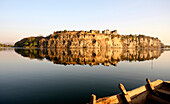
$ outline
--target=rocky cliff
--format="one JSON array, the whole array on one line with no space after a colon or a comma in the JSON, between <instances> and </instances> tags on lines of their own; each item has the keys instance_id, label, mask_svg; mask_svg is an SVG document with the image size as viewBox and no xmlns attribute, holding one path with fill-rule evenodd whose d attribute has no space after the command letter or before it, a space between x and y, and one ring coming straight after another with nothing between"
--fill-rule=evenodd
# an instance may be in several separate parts
<instances>
[{"instance_id":1,"label":"rocky cliff","mask_svg":"<svg viewBox=\"0 0 170 104\"><path fill-rule=\"evenodd\" d=\"M108 30L104 31L101 34L100 32L95 30L85 31L68 31L64 30L66 31L57 31L50 35L46 37L33 37L25 38L15 43L15 47L29 47L48 48L160 48L164 46L162 42L157 38L152 37L143 35L121 35L117 33L117 30L111 31Z\"/></svg>"}]
</instances>

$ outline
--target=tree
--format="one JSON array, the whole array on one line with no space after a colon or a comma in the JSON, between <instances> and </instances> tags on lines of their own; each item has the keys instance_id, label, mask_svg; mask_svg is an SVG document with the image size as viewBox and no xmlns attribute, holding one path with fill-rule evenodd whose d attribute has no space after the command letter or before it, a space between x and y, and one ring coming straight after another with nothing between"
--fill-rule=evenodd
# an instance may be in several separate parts
<instances>
[{"instance_id":1,"label":"tree","mask_svg":"<svg viewBox=\"0 0 170 104\"><path fill-rule=\"evenodd\" d=\"M65 32L67 32L66 28L64 31Z\"/></svg>"}]
</instances>

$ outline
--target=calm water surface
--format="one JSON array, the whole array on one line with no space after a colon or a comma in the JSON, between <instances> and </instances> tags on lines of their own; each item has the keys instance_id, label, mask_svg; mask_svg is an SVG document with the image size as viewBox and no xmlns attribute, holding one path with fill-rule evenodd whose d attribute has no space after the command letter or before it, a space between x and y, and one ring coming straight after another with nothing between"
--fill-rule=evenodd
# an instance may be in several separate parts
<instances>
[{"instance_id":1,"label":"calm water surface","mask_svg":"<svg viewBox=\"0 0 170 104\"><path fill-rule=\"evenodd\" d=\"M49 49L11 49L1 48L0 51L0 104L84 104L90 101L91 94L95 94L97 97L103 97L108 96L119 93L118 84L123 83L128 91L140 86L146 84L145 79L150 77L151 81L158 79L165 80L170 80L170 51L154 50L142 50L138 51L134 50L102 50L71 50L63 49L59 50Z\"/></svg>"}]
</instances>

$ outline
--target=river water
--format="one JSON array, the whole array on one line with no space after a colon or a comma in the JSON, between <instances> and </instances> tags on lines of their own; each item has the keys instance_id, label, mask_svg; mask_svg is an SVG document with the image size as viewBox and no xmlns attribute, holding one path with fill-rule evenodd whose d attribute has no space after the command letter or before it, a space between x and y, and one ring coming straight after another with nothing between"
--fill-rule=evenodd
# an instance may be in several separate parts
<instances>
[{"instance_id":1,"label":"river water","mask_svg":"<svg viewBox=\"0 0 170 104\"><path fill-rule=\"evenodd\" d=\"M164 80L170 80L170 51L160 50L152 49L154 50L136 50L132 49L128 50L116 49L24 49L4 48L0 48L0 104L85 104L90 101L91 94L94 94L98 97L96 98L109 96L120 93L118 86L119 82L123 84L127 90L131 90L142 85L146 84L145 78L150 78L151 81L158 79Z\"/></svg>"}]
</instances>

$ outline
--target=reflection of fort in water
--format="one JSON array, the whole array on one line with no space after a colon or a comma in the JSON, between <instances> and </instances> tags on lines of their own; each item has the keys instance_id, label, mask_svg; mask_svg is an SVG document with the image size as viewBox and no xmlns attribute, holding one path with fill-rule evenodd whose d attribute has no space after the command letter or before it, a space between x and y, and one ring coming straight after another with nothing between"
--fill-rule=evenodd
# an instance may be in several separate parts
<instances>
[{"instance_id":1,"label":"reflection of fort in water","mask_svg":"<svg viewBox=\"0 0 170 104\"><path fill-rule=\"evenodd\" d=\"M113 65L116 66L118 62L126 60L127 61L142 61L156 59L160 56L163 51L164 50L152 49L143 49L139 50L133 49L126 49L128 50L122 49L15 49L15 51L25 57L29 57L31 59L37 59L41 60L45 58L50 61L51 61L55 64L59 64L68 65L72 64L75 65L75 64L84 65L88 64L92 66L101 64L105 66Z\"/></svg>"}]
</instances>

